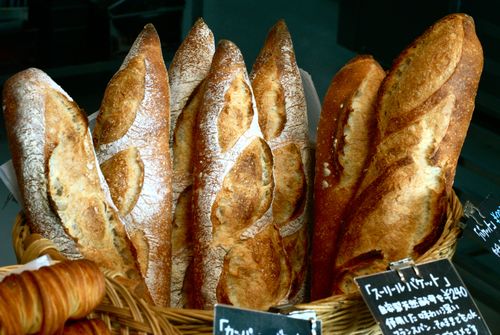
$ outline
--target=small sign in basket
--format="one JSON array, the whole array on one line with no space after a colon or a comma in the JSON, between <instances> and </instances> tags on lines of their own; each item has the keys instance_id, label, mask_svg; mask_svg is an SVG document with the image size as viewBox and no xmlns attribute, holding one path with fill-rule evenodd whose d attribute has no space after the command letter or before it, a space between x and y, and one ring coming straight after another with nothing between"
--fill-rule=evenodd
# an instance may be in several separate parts
<instances>
[{"instance_id":1,"label":"small sign in basket","mask_svg":"<svg viewBox=\"0 0 500 335\"><path fill-rule=\"evenodd\" d=\"M455 268L448 259L437 260L416 265L410 258L391 264L391 270L384 272L356 278L355 280L364 299L384 334L399 335L413 335L426 334L430 335L461 334L491 334L477 307Z\"/></svg>"}]
</instances>

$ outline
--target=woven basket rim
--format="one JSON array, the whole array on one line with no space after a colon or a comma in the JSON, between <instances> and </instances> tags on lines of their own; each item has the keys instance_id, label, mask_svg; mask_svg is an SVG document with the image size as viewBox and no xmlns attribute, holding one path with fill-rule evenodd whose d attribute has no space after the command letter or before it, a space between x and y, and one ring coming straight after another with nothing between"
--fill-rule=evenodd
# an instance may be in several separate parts
<instances>
[{"instance_id":1,"label":"woven basket rim","mask_svg":"<svg viewBox=\"0 0 500 335\"><path fill-rule=\"evenodd\" d=\"M212 334L213 311L151 306L144 301L136 297L117 281L113 279L113 274L106 272L106 299L95 311L91 316L101 318L114 333L173 334ZM319 300L294 305L296 309L316 311L318 319L322 320L324 334L381 334L380 330L359 293L343 295L338 295ZM30 234L28 227L24 223L24 215L21 211L16 217L12 238L18 263L23 264L44 254L49 254L55 261L64 259L59 253L53 243L37 234ZM462 216L462 206L456 194L452 192L448 200L447 218L442 235L433 247L415 261L416 264L442 258L451 258L455 251L457 239L461 233L459 221ZM16 268L21 265L14 265L0 268L0 274Z\"/></svg>"}]
</instances>

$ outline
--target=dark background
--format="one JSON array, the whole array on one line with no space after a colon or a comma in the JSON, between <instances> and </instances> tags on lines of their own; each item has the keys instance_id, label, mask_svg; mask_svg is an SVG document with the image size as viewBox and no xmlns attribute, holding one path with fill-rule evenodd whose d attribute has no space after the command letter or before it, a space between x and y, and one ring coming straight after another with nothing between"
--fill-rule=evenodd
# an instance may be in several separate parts
<instances>
[{"instance_id":1,"label":"dark background","mask_svg":"<svg viewBox=\"0 0 500 335\"><path fill-rule=\"evenodd\" d=\"M38 1L16 0L0 0L0 86L11 75L30 66L40 67L66 90L89 115L98 109L106 84L119 67L132 42L145 24L152 21L160 35L165 60L168 65L178 46L196 18L202 17L214 33L216 40L229 39L239 46L250 69L260 49L269 28L280 18L284 18L291 33L299 66L311 74L321 101L334 74L350 59L360 53L372 54L387 70L399 52L430 25L448 13L465 12L475 19L477 33L484 49L485 64L476 101L476 107L457 170L455 189L462 202L470 200L478 204L488 193L500 199L500 89L497 83L500 78L500 5L498 1L474 0L377 1L359 0L270 1L194 0L135 0L131 1L67 0ZM500 314L496 312L500 294L498 286L500 275L499 260L490 254L465 232L458 245L457 253L453 260L493 331L500 330ZM16 263L11 244L10 231L19 206L9 198L7 188L2 184L0 188L1 215L0 228L0 266ZM10 159L5 133L3 118L0 118L0 164ZM309 115L313 124L317 121L318 115Z\"/></svg>"}]
</instances>

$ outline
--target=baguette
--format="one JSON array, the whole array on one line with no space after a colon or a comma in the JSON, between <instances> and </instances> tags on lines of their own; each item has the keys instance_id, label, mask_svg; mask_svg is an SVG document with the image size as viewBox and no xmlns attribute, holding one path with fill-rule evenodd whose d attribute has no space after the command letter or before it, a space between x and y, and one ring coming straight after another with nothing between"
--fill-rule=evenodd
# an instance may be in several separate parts
<instances>
[{"instance_id":1,"label":"baguette","mask_svg":"<svg viewBox=\"0 0 500 335\"><path fill-rule=\"evenodd\" d=\"M32 232L52 241L63 256L68 259L86 258L95 262L101 267L119 274L123 281L131 290L147 299L149 295L140 274L135 255L135 250L129 240L122 222L114 205L96 159L86 116L68 94L40 69L31 68L16 74L5 82L3 93L4 114L12 159L24 204L23 210Z\"/></svg>"},{"instance_id":2,"label":"baguette","mask_svg":"<svg viewBox=\"0 0 500 335\"><path fill-rule=\"evenodd\" d=\"M214 38L211 31L202 19L198 19L175 54L169 69L171 98L170 103L170 145L172 157L174 178L172 184L173 194L172 264L171 287L171 307L190 307L189 296L190 279L186 275L192 273L188 269L192 261L193 253L192 228L192 207L191 209L193 173L194 136L195 122L204 91L202 87L203 81L208 74L215 49Z\"/></svg>"},{"instance_id":3,"label":"baguette","mask_svg":"<svg viewBox=\"0 0 500 335\"><path fill-rule=\"evenodd\" d=\"M286 299L291 284L291 270L279 231L272 222L271 204L274 185L272 169L272 152L263 137L258 125L255 101L241 52L232 42L223 39L217 46L210 70L205 82L205 91L198 118L195 141L197 150L194 163L193 203L195 248L194 253L194 307L208 309L218 302L256 309L266 309Z\"/></svg>"},{"instance_id":4,"label":"baguette","mask_svg":"<svg viewBox=\"0 0 500 335\"><path fill-rule=\"evenodd\" d=\"M63 329L65 322L69 319L78 319L86 316L103 300L105 293L105 281L104 276L95 263L87 260L77 260L73 261L65 261L51 266L43 267L35 271L25 271L20 274L8 275L0 284L0 335L19 334L53 334Z\"/></svg>"},{"instance_id":5,"label":"baguette","mask_svg":"<svg viewBox=\"0 0 500 335\"><path fill-rule=\"evenodd\" d=\"M126 230L137 251L137 257L143 277L156 305L168 307L170 298L171 243L171 215L172 197L171 180L172 176L169 146L169 94L168 77L162 55L159 37L153 25L147 24L135 41L119 70L108 83L96 122L93 137L96 153L111 191L111 195L124 221Z\"/></svg>"},{"instance_id":6,"label":"baguette","mask_svg":"<svg viewBox=\"0 0 500 335\"><path fill-rule=\"evenodd\" d=\"M358 56L351 60L337 72L329 86L325 96L319 120L316 145L316 155L314 193L315 208L311 265L311 299L316 300L330 296L333 278L333 265L339 232L343 215L358 186L376 129L376 119L374 109L375 101L379 87L385 75L384 69L370 56Z\"/></svg>"},{"instance_id":7,"label":"baguette","mask_svg":"<svg viewBox=\"0 0 500 335\"><path fill-rule=\"evenodd\" d=\"M472 18L464 14L451 14L438 21L399 55L381 86L376 106L378 129L374 147L361 184L347 214L337 257L333 288L334 292L348 293L356 290L352 279L357 276L385 270L389 262L408 257L416 258L430 248L440 236L445 219L447 198L451 191L458 159L472 115L476 93L483 65L482 48L476 35Z\"/></svg>"},{"instance_id":8,"label":"baguette","mask_svg":"<svg viewBox=\"0 0 500 335\"><path fill-rule=\"evenodd\" d=\"M279 20L270 30L263 46L253 66L250 78L254 92L258 113L259 124L264 136L272 151L273 161L273 175L275 183L272 202L272 217L274 225L279 229L292 270L292 285L288 297L291 303L301 302L304 298L308 264L308 251L310 216L311 163L306 102L300 74L296 61L291 37L284 20Z\"/></svg>"}]
</instances>

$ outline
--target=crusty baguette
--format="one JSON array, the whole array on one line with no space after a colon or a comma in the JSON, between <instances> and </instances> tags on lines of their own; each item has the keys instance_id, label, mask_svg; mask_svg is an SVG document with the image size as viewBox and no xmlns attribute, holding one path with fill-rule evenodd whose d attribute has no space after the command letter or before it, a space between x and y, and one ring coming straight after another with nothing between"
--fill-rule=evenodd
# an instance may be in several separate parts
<instances>
[{"instance_id":1,"label":"crusty baguette","mask_svg":"<svg viewBox=\"0 0 500 335\"><path fill-rule=\"evenodd\" d=\"M378 128L375 149L368 164L366 173L346 216L344 232L336 260L336 272L333 288L335 292L350 292L356 289L352 279L359 275L385 270L389 262L411 256L415 258L433 245L441 233L448 195L451 191L457 162L474 108L474 101L483 64L482 48L476 35L472 18L463 14L451 14L438 21L401 53L382 83L377 101L377 120Z\"/></svg>"},{"instance_id":2,"label":"crusty baguette","mask_svg":"<svg viewBox=\"0 0 500 335\"><path fill-rule=\"evenodd\" d=\"M265 309L284 300L289 290L291 281L291 270L278 229L272 224L271 205L274 183L273 179L271 150L262 137L258 124L254 98L241 51L233 44L225 39L218 43L209 74L205 82L205 91L198 117L198 126L196 132L196 154L194 164L193 205L194 217L194 236L197 242L194 251L194 281L195 285L194 306L198 308L212 308L216 302L257 309Z\"/></svg>"},{"instance_id":3,"label":"crusty baguette","mask_svg":"<svg viewBox=\"0 0 500 335\"><path fill-rule=\"evenodd\" d=\"M214 38L212 32L202 19L198 19L175 54L169 69L170 89L171 96L170 105L170 147L172 155L174 177L172 182L173 196L172 262L170 303L172 307L189 307L188 296L189 280L186 276L188 267L191 263L193 251L191 230L192 222L192 210L191 206L193 174L193 154L196 149L194 145L194 132L197 114L204 90L202 84L209 71L215 48Z\"/></svg>"},{"instance_id":4,"label":"crusty baguette","mask_svg":"<svg viewBox=\"0 0 500 335\"><path fill-rule=\"evenodd\" d=\"M50 266L44 267L34 271L25 271L20 274L8 275L0 284L0 335L21 334L53 334L63 329L65 322L69 319L78 319L87 316L103 300L105 293L105 281L104 276L95 263L87 260L77 260L73 261L66 261Z\"/></svg>"},{"instance_id":5,"label":"crusty baguette","mask_svg":"<svg viewBox=\"0 0 500 335\"><path fill-rule=\"evenodd\" d=\"M115 272L130 280L128 284L136 293L148 296L138 268L133 247L109 195L109 191L100 171L94 151L86 116L72 99L50 77L40 70L31 68L14 75L5 83L3 92L4 114L13 162L24 204L24 209L31 231L53 241L63 256L69 259L87 258L96 262L99 266Z\"/></svg>"},{"instance_id":6,"label":"crusty baguette","mask_svg":"<svg viewBox=\"0 0 500 335\"><path fill-rule=\"evenodd\" d=\"M315 300L330 296L333 278L333 264L341 220L350 200L354 195L362 175L364 166L369 157L369 152L376 130L376 120L374 106L379 87L385 75L384 69L370 56L364 55L352 59L336 73L329 87L325 96L319 120L316 145L316 155L314 193L314 225L312 241L311 269L311 299Z\"/></svg>"},{"instance_id":7,"label":"crusty baguette","mask_svg":"<svg viewBox=\"0 0 500 335\"><path fill-rule=\"evenodd\" d=\"M106 89L96 122L93 136L96 153L111 191L111 195L124 221L126 229L137 251L138 262L155 304L168 307L170 294L171 242L171 205L172 197L171 180L172 176L169 146L169 91L167 71L163 60L159 37L153 25L147 24L135 41L118 72L113 76Z\"/></svg>"},{"instance_id":8,"label":"crusty baguette","mask_svg":"<svg viewBox=\"0 0 500 335\"><path fill-rule=\"evenodd\" d=\"M68 117L76 112L78 122L73 123L70 132L78 132L80 136L79 142L83 142L87 134L87 121L70 96L47 75L39 69L31 68L14 75L5 82L3 92L3 110L13 165L15 170L25 212L33 232L53 241L61 253L68 259L74 259L81 258L81 254L74 240L66 232L63 224L50 203L47 163L54 148L59 141L53 134L63 127L54 128L49 132L45 132L49 121L54 119L46 108L59 100L61 108L68 104L73 108L68 109ZM61 118L57 113L66 109L58 108L56 112L56 117Z\"/></svg>"},{"instance_id":9,"label":"crusty baguette","mask_svg":"<svg viewBox=\"0 0 500 335\"><path fill-rule=\"evenodd\" d=\"M292 286L288 297L291 303L299 302L304 299L308 264L308 244L310 223L310 192L312 184L311 176L310 145L308 130L307 110L301 76L296 61L291 37L284 20L279 20L270 30L250 75L258 112L260 128L272 151L273 159L273 172L275 184L272 203L273 222L278 228L283 239L287 256L292 268Z\"/></svg>"}]
</instances>

